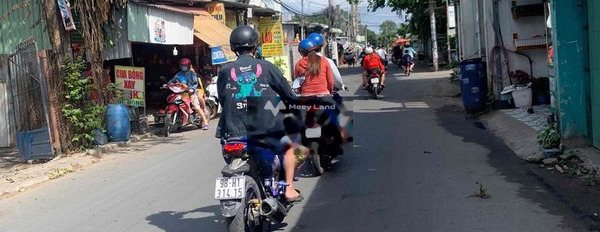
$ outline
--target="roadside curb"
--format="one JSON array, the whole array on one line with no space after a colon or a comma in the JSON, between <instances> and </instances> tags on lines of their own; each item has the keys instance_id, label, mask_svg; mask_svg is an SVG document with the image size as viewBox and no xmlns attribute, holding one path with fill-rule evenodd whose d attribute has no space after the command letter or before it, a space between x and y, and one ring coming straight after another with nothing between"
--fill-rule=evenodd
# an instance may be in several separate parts
<instances>
[{"instance_id":1,"label":"roadside curb","mask_svg":"<svg viewBox=\"0 0 600 232\"><path fill-rule=\"evenodd\" d=\"M76 172L99 161L97 159L87 160L66 163L61 163L61 161L65 161L63 156L58 156L47 162L47 164L54 163L60 163L51 169L47 168L44 174L35 177L29 176L23 181L19 183L15 187L5 188L0 192L0 200L21 192L27 191L28 189L57 178L59 178L64 175L71 172ZM135 135L131 136L129 141L111 143L87 150L83 153L79 153L79 156L93 156L97 158L100 158L102 154L106 154L119 151L119 148L124 148L129 147L133 144L145 141L152 141L156 139L156 137L149 133L141 135ZM56 174L55 177L51 175ZM8 181L6 180L0 180L1 181Z\"/></svg>"},{"instance_id":2,"label":"roadside curb","mask_svg":"<svg viewBox=\"0 0 600 232\"><path fill-rule=\"evenodd\" d=\"M532 128L506 114L499 111L494 111L480 117L485 126L499 137L516 155L522 159L527 160L534 156L541 156L542 151L540 149L537 143L537 132Z\"/></svg>"},{"instance_id":3,"label":"roadside curb","mask_svg":"<svg viewBox=\"0 0 600 232\"><path fill-rule=\"evenodd\" d=\"M595 173L600 171L600 150L592 147L575 147L564 149L562 155L551 158L546 158L543 151L537 143L537 131L523 123L500 111L494 111L479 118L489 130L495 134L499 138L520 158L528 162L544 166L549 169L553 167L562 174L564 171L560 165L554 165L559 161L568 161L574 156L582 162L579 166L595 174L589 178L599 178ZM600 182L600 178L596 181Z\"/></svg>"},{"instance_id":4,"label":"roadside curb","mask_svg":"<svg viewBox=\"0 0 600 232\"><path fill-rule=\"evenodd\" d=\"M89 149L86 152L87 155L96 156L103 154L115 152L119 149L117 148L122 148L131 146L131 144L136 143L143 141L148 141L156 139L154 138L156 137L149 133L145 133L147 134L139 135L132 135L128 141L124 141L114 142L104 145L101 145L95 148Z\"/></svg>"}]
</instances>

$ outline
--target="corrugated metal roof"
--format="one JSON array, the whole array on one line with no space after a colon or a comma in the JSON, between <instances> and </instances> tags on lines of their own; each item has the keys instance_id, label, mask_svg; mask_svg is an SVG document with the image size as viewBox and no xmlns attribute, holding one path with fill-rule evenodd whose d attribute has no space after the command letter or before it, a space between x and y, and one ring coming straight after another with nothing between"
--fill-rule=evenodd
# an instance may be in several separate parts
<instances>
[{"instance_id":1,"label":"corrugated metal roof","mask_svg":"<svg viewBox=\"0 0 600 232\"><path fill-rule=\"evenodd\" d=\"M128 40L138 42L150 42L150 36L148 32L148 16L147 14L148 10L148 6L139 4L129 3L127 7L128 13L127 17L128 31Z\"/></svg>"},{"instance_id":2,"label":"corrugated metal roof","mask_svg":"<svg viewBox=\"0 0 600 232\"><path fill-rule=\"evenodd\" d=\"M29 5L16 10L11 10L16 6L23 4L26 0L0 0L0 54L10 54L14 53L16 46L30 37L34 38L38 45L38 50L47 50L51 49L51 46L48 35L45 29L47 23L43 20L41 2L40 0L31 0Z\"/></svg>"},{"instance_id":3,"label":"corrugated metal roof","mask_svg":"<svg viewBox=\"0 0 600 232\"><path fill-rule=\"evenodd\" d=\"M112 39L113 45L105 44L105 48L103 52L105 60L110 60L128 58L132 57L132 53L130 43L127 36L128 32L128 27L126 18L126 12L122 11L117 11L115 16L117 20L117 22L121 22L120 25L116 25L115 28L106 28L108 38Z\"/></svg>"},{"instance_id":4,"label":"corrugated metal roof","mask_svg":"<svg viewBox=\"0 0 600 232\"><path fill-rule=\"evenodd\" d=\"M152 43L149 31L149 21L151 16L159 18L162 20L170 22L169 32L176 34L173 38L178 38L176 44L192 44L193 40L192 31L193 33L194 18L192 13L188 12L164 5L150 4L145 4L131 3L128 4L128 37L129 41L134 42ZM189 36L189 43L180 41L187 41L187 39L182 36ZM175 44L168 42L164 44Z\"/></svg>"},{"instance_id":5,"label":"corrugated metal roof","mask_svg":"<svg viewBox=\"0 0 600 232\"><path fill-rule=\"evenodd\" d=\"M215 19L206 10L199 8L190 7L168 6L169 8L188 12L194 14L194 35L201 40L206 43L211 47L221 46L225 46L229 45L229 39L232 29Z\"/></svg>"}]
</instances>

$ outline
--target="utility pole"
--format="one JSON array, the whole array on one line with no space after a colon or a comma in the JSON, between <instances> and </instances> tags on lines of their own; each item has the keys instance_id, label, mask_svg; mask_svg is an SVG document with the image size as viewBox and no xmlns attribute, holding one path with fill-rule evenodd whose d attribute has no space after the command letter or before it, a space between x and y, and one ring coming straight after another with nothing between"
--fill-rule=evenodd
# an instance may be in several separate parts
<instances>
[{"instance_id":1,"label":"utility pole","mask_svg":"<svg viewBox=\"0 0 600 232\"><path fill-rule=\"evenodd\" d=\"M331 28L333 27L334 21L334 15L333 0L328 0L328 4L327 13L328 22L327 41L327 53L331 59L334 59L333 54L334 54L331 47L332 47L332 42L333 36L332 38Z\"/></svg>"},{"instance_id":2,"label":"utility pole","mask_svg":"<svg viewBox=\"0 0 600 232\"><path fill-rule=\"evenodd\" d=\"M446 1L446 26L447 31L446 35L447 49L447 59L448 65L450 64L452 60L450 42L450 16L450 9L449 1Z\"/></svg>"},{"instance_id":3,"label":"utility pole","mask_svg":"<svg viewBox=\"0 0 600 232\"><path fill-rule=\"evenodd\" d=\"M352 33L354 37L354 38L356 42L356 37L358 36L359 32L358 28L359 24L358 22L359 20L358 9L358 5L355 3L354 3L350 6L352 6L352 16L353 14L352 21Z\"/></svg>"},{"instance_id":4,"label":"utility pole","mask_svg":"<svg viewBox=\"0 0 600 232\"><path fill-rule=\"evenodd\" d=\"M301 0L301 23L300 21L301 29L301 36L300 38L301 40L305 38L305 28L304 30L305 26L304 21L305 21L304 14L304 0Z\"/></svg>"},{"instance_id":5,"label":"utility pole","mask_svg":"<svg viewBox=\"0 0 600 232\"><path fill-rule=\"evenodd\" d=\"M431 38L433 65L434 71L438 71L439 67L438 66L438 51L436 33L436 27L435 12L436 2L432 0L430 0L429 3L429 8L431 27Z\"/></svg>"}]
</instances>

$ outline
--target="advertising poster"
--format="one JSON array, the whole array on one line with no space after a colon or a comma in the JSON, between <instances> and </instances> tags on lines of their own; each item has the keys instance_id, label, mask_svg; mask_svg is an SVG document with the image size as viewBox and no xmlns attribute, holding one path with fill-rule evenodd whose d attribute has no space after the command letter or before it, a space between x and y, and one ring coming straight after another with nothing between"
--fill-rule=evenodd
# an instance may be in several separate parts
<instances>
[{"instance_id":1,"label":"advertising poster","mask_svg":"<svg viewBox=\"0 0 600 232\"><path fill-rule=\"evenodd\" d=\"M117 103L122 103L130 106L139 107L145 107L145 69L142 67L118 66L115 66L115 84L121 91L122 89L122 94Z\"/></svg>"},{"instance_id":2,"label":"advertising poster","mask_svg":"<svg viewBox=\"0 0 600 232\"><path fill-rule=\"evenodd\" d=\"M57 0L58 6L61 14L61 18L66 31L75 30L75 26L70 9L70 3L66 0Z\"/></svg>"},{"instance_id":3,"label":"advertising poster","mask_svg":"<svg viewBox=\"0 0 600 232\"><path fill-rule=\"evenodd\" d=\"M225 8L223 3L208 3L206 7L208 13L215 19L224 24L226 24L226 17Z\"/></svg>"},{"instance_id":4,"label":"advertising poster","mask_svg":"<svg viewBox=\"0 0 600 232\"><path fill-rule=\"evenodd\" d=\"M264 57L281 56L283 55L284 43L284 36L281 19L280 17L261 17L259 27L259 35L261 39L262 43L262 53Z\"/></svg>"},{"instance_id":5,"label":"advertising poster","mask_svg":"<svg viewBox=\"0 0 600 232\"><path fill-rule=\"evenodd\" d=\"M230 46L215 46L217 47L212 47L211 50L212 64L215 65L221 64L234 61L238 58L237 57L233 51L231 50Z\"/></svg>"}]
</instances>

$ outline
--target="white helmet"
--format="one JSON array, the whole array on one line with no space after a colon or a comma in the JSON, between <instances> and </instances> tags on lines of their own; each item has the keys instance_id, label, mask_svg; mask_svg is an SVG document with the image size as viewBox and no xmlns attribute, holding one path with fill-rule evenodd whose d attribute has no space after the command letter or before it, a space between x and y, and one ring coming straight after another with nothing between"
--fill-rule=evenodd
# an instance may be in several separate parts
<instances>
[{"instance_id":1,"label":"white helmet","mask_svg":"<svg viewBox=\"0 0 600 232\"><path fill-rule=\"evenodd\" d=\"M374 53L373 52L373 48L372 47L368 47L365 49L365 53L368 54Z\"/></svg>"}]
</instances>

